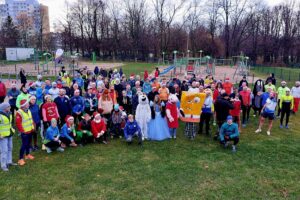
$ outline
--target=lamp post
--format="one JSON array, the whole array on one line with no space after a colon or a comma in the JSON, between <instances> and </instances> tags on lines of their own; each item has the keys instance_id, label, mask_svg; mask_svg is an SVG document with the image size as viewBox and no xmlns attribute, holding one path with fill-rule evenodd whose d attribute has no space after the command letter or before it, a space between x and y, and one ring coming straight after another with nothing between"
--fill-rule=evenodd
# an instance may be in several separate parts
<instances>
[{"instance_id":1,"label":"lamp post","mask_svg":"<svg viewBox=\"0 0 300 200\"><path fill-rule=\"evenodd\" d=\"M176 72L177 59L176 54L179 52L176 50L173 51L174 55L174 67L175 65L174 70L174 76Z\"/></svg>"},{"instance_id":2,"label":"lamp post","mask_svg":"<svg viewBox=\"0 0 300 200\"><path fill-rule=\"evenodd\" d=\"M201 67L202 61L202 56L203 50L199 50L198 52L200 53L200 59L199 72Z\"/></svg>"},{"instance_id":3,"label":"lamp post","mask_svg":"<svg viewBox=\"0 0 300 200\"><path fill-rule=\"evenodd\" d=\"M162 53L163 65L165 64L165 52L163 51Z\"/></svg>"},{"instance_id":4,"label":"lamp post","mask_svg":"<svg viewBox=\"0 0 300 200\"><path fill-rule=\"evenodd\" d=\"M189 59L189 53L192 51L188 50L187 50L187 56Z\"/></svg>"}]
</instances>

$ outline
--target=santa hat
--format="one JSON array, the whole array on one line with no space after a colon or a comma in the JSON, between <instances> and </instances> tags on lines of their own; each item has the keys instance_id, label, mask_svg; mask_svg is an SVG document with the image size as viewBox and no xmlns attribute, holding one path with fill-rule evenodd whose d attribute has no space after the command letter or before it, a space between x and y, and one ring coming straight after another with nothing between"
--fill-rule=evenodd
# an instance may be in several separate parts
<instances>
[{"instance_id":1,"label":"santa hat","mask_svg":"<svg viewBox=\"0 0 300 200\"><path fill-rule=\"evenodd\" d=\"M87 113L83 115L82 118L83 119L89 118L91 116Z\"/></svg>"},{"instance_id":2,"label":"santa hat","mask_svg":"<svg viewBox=\"0 0 300 200\"><path fill-rule=\"evenodd\" d=\"M35 83L34 82L30 82L29 85L29 87L31 87L35 86Z\"/></svg>"},{"instance_id":3,"label":"santa hat","mask_svg":"<svg viewBox=\"0 0 300 200\"><path fill-rule=\"evenodd\" d=\"M94 112L93 115L94 118L98 117L96 116L101 116L100 113L96 112Z\"/></svg>"},{"instance_id":4,"label":"santa hat","mask_svg":"<svg viewBox=\"0 0 300 200\"><path fill-rule=\"evenodd\" d=\"M224 80L229 81L231 79L228 77Z\"/></svg>"},{"instance_id":5,"label":"santa hat","mask_svg":"<svg viewBox=\"0 0 300 200\"><path fill-rule=\"evenodd\" d=\"M25 99L22 99L20 102L20 107L25 107L28 103L29 102Z\"/></svg>"},{"instance_id":6,"label":"santa hat","mask_svg":"<svg viewBox=\"0 0 300 200\"><path fill-rule=\"evenodd\" d=\"M67 115L65 119L65 122L67 122L71 120L74 120L74 117L70 115Z\"/></svg>"}]
</instances>

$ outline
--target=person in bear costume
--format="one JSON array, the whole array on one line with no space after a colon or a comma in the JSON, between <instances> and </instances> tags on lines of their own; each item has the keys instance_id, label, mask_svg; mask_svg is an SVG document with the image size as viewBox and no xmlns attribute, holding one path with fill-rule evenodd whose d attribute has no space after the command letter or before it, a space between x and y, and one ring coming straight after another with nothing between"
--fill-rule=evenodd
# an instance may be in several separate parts
<instances>
[{"instance_id":1,"label":"person in bear costume","mask_svg":"<svg viewBox=\"0 0 300 200\"><path fill-rule=\"evenodd\" d=\"M136 110L136 120L141 129L142 135L142 139L148 139L148 123L151 119L151 111L148 98L147 97L145 94L140 94L138 98L139 99L139 103Z\"/></svg>"},{"instance_id":2,"label":"person in bear costume","mask_svg":"<svg viewBox=\"0 0 300 200\"><path fill-rule=\"evenodd\" d=\"M170 132L171 137L175 139L176 139L176 131L179 125L178 119L179 117L179 110L177 106L178 99L176 95L172 94L170 95L169 95L167 104L166 105L166 112L168 125Z\"/></svg>"}]
</instances>

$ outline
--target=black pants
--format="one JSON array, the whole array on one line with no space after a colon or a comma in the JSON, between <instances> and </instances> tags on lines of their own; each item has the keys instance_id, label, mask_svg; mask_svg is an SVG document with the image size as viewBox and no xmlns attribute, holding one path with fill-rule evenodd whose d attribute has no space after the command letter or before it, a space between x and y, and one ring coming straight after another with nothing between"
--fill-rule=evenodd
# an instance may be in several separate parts
<instances>
[{"instance_id":1,"label":"black pants","mask_svg":"<svg viewBox=\"0 0 300 200\"><path fill-rule=\"evenodd\" d=\"M286 104L283 102L282 108L281 111L281 115L280 122L281 126L283 124L283 120L286 114L286 126L288 126L291 109L290 111L290 103Z\"/></svg>"},{"instance_id":2,"label":"black pants","mask_svg":"<svg viewBox=\"0 0 300 200\"><path fill-rule=\"evenodd\" d=\"M58 141L51 141L47 143L44 145L52 150L56 150L59 146L60 148L60 145Z\"/></svg>"},{"instance_id":3,"label":"black pants","mask_svg":"<svg viewBox=\"0 0 300 200\"><path fill-rule=\"evenodd\" d=\"M18 110L16 106L15 105L11 105L11 107L10 111L12 115L12 121L14 121L15 115L15 111L17 111Z\"/></svg>"},{"instance_id":4,"label":"black pants","mask_svg":"<svg viewBox=\"0 0 300 200\"><path fill-rule=\"evenodd\" d=\"M72 142L68 139L64 137L61 137L59 138L61 142L67 146L69 146L71 143Z\"/></svg>"},{"instance_id":5,"label":"black pants","mask_svg":"<svg viewBox=\"0 0 300 200\"><path fill-rule=\"evenodd\" d=\"M245 122L249 120L250 110L250 106L248 106L242 105L242 124L243 124L247 123Z\"/></svg>"},{"instance_id":6,"label":"black pants","mask_svg":"<svg viewBox=\"0 0 300 200\"><path fill-rule=\"evenodd\" d=\"M227 141L233 141L235 146L236 145L237 145L239 141L239 137L236 137L228 139L224 138L224 141L220 141L220 142L223 146Z\"/></svg>"},{"instance_id":7,"label":"black pants","mask_svg":"<svg viewBox=\"0 0 300 200\"><path fill-rule=\"evenodd\" d=\"M99 143L105 141L106 143L107 139L107 135L106 131L103 135L98 138L95 139L97 143L98 141Z\"/></svg>"},{"instance_id":8,"label":"black pants","mask_svg":"<svg viewBox=\"0 0 300 200\"><path fill-rule=\"evenodd\" d=\"M5 99L6 96L0 96L0 103L3 103Z\"/></svg>"},{"instance_id":9,"label":"black pants","mask_svg":"<svg viewBox=\"0 0 300 200\"><path fill-rule=\"evenodd\" d=\"M278 99L277 106L278 110L277 111L277 116L279 117L281 113L280 102L282 100Z\"/></svg>"},{"instance_id":10,"label":"black pants","mask_svg":"<svg viewBox=\"0 0 300 200\"><path fill-rule=\"evenodd\" d=\"M203 126L205 122L205 129L206 135L209 135L210 125L211 113L204 113L202 112L201 114L199 128L199 133L201 134L203 130Z\"/></svg>"},{"instance_id":11,"label":"black pants","mask_svg":"<svg viewBox=\"0 0 300 200\"><path fill-rule=\"evenodd\" d=\"M253 105L254 114L257 115L257 111L259 116L261 113L261 109L263 108L258 108L254 106Z\"/></svg>"},{"instance_id":12,"label":"black pants","mask_svg":"<svg viewBox=\"0 0 300 200\"><path fill-rule=\"evenodd\" d=\"M114 124L112 123L111 129L111 133L113 137L116 137L123 136L122 129L121 128L121 124L120 123Z\"/></svg>"}]
</instances>

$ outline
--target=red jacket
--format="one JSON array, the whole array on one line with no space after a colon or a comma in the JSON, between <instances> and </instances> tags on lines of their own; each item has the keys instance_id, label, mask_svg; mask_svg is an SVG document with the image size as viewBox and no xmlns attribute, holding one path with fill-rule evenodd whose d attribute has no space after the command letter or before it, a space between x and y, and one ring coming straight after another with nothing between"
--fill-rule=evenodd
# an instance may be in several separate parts
<instances>
[{"instance_id":1,"label":"red jacket","mask_svg":"<svg viewBox=\"0 0 300 200\"><path fill-rule=\"evenodd\" d=\"M178 117L178 112L177 108L176 103L172 103L174 104L168 102L166 106L166 110L170 110L170 115L173 117L174 121L172 122L170 122L168 117L167 116L168 127L171 128L178 128L179 124L178 119L179 115Z\"/></svg>"},{"instance_id":2,"label":"red jacket","mask_svg":"<svg viewBox=\"0 0 300 200\"><path fill-rule=\"evenodd\" d=\"M230 95L232 92L233 84L229 82L224 82L223 84L223 88L228 95Z\"/></svg>"},{"instance_id":3,"label":"red jacket","mask_svg":"<svg viewBox=\"0 0 300 200\"><path fill-rule=\"evenodd\" d=\"M54 102L46 102L42 107L43 121L50 122L52 118L58 119L59 117L57 106Z\"/></svg>"},{"instance_id":4,"label":"red jacket","mask_svg":"<svg viewBox=\"0 0 300 200\"><path fill-rule=\"evenodd\" d=\"M240 116L241 105L241 101L234 101L233 103L234 109L230 110L230 115L231 115L235 117Z\"/></svg>"},{"instance_id":5,"label":"red jacket","mask_svg":"<svg viewBox=\"0 0 300 200\"><path fill-rule=\"evenodd\" d=\"M6 96L6 87L4 83L0 82L0 96L3 96L1 97Z\"/></svg>"},{"instance_id":6,"label":"red jacket","mask_svg":"<svg viewBox=\"0 0 300 200\"><path fill-rule=\"evenodd\" d=\"M220 96L220 93L218 89L215 89L213 93L213 101L216 101L217 97Z\"/></svg>"},{"instance_id":7,"label":"red jacket","mask_svg":"<svg viewBox=\"0 0 300 200\"><path fill-rule=\"evenodd\" d=\"M102 120L98 123L94 120L92 120L91 125L91 131L94 137L96 138L98 134L102 131L106 132L106 125L103 119L100 119Z\"/></svg>"},{"instance_id":8,"label":"red jacket","mask_svg":"<svg viewBox=\"0 0 300 200\"><path fill-rule=\"evenodd\" d=\"M244 106L249 106L250 105L251 97L251 93L247 91L240 91L240 93L239 93L241 97L242 103Z\"/></svg>"},{"instance_id":9,"label":"red jacket","mask_svg":"<svg viewBox=\"0 0 300 200\"><path fill-rule=\"evenodd\" d=\"M17 111L16 116L16 126L19 133L29 134L33 132L32 131L28 132L24 132L24 130L22 124L22 117ZM34 127L35 125L33 121Z\"/></svg>"}]
</instances>

